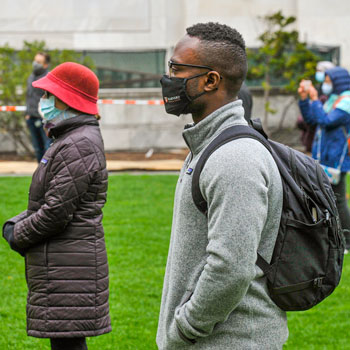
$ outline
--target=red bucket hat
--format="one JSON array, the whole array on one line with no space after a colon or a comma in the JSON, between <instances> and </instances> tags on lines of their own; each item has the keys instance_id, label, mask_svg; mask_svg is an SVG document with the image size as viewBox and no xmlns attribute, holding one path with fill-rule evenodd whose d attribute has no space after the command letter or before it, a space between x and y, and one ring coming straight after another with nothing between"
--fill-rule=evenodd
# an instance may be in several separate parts
<instances>
[{"instance_id":1,"label":"red bucket hat","mask_svg":"<svg viewBox=\"0 0 350 350\"><path fill-rule=\"evenodd\" d=\"M98 98L99 81L96 75L88 68L80 64L71 62L66 62L59 65L50 72L44 77L32 83L34 87L42 89L49 92L64 102L70 107L79 111L89 114L98 114L97 102Z\"/></svg>"}]
</instances>

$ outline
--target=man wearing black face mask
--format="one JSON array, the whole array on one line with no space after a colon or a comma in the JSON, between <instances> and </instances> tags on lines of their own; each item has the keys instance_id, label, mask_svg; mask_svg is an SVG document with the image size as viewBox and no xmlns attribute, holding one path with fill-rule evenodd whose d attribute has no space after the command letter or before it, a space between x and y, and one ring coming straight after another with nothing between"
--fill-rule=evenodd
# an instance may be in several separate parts
<instances>
[{"instance_id":1,"label":"man wearing black face mask","mask_svg":"<svg viewBox=\"0 0 350 350\"><path fill-rule=\"evenodd\" d=\"M196 208L192 196L192 179L199 159L210 142L226 129L235 125L247 125L241 100L236 98L247 71L247 63L244 39L235 29L216 23L199 23L187 29L187 33L177 44L169 64L169 72L161 81L166 112L176 115L191 113L194 123L186 126L182 135L191 151L181 171L175 194L173 221L158 327L157 342L159 350L191 349L198 350L282 349L288 335L286 313L277 307L269 296L265 278L262 271L256 266L257 252L270 263L278 231L282 208L282 185L278 169L271 155L265 147L256 140L244 138L234 140L223 145L210 155L199 177L199 189L207 205L206 215Z\"/></svg>"},{"instance_id":2,"label":"man wearing black face mask","mask_svg":"<svg viewBox=\"0 0 350 350\"><path fill-rule=\"evenodd\" d=\"M47 75L50 61L50 56L47 54L39 51L35 56L33 63L33 70L27 81L26 106L27 108L25 117L27 125L31 135L32 143L35 153L37 161L40 162L51 141L46 135L43 126L41 117L38 110L38 106L40 99L43 95L45 91L33 87L31 83Z\"/></svg>"}]
</instances>

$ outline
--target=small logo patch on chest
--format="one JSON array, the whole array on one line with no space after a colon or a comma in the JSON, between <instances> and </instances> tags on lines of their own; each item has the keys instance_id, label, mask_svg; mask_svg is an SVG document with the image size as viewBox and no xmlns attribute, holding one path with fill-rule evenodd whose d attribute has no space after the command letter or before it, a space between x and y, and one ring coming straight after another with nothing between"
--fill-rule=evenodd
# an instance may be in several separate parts
<instances>
[{"instance_id":1,"label":"small logo patch on chest","mask_svg":"<svg viewBox=\"0 0 350 350\"><path fill-rule=\"evenodd\" d=\"M188 168L186 172L186 174L191 175L193 171L193 169L192 168Z\"/></svg>"},{"instance_id":2,"label":"small logo patch on chest","mask_svg":"<svg viewBox=\"0 0 350 350\"><path fill-rule=\"evenodd\" d=\"M42 163L46 165L48 161L49 160L47 160L43 158L41 159L41 163Z\"/></svg>"}]
</instances>

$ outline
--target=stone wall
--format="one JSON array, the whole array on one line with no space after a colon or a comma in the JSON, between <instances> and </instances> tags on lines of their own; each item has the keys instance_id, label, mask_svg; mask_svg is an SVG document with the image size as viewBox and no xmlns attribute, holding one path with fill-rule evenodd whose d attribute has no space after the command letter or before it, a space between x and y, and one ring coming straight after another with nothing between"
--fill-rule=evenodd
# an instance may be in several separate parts
<instances>
[{"instance_id":1,"label":"stone wall","mask_svg":"<svg viewBox=\"0 0 350 350\"><path fill-rule=\"evenodd\" d=\"M181 148L186 146L182 138L181 133L185 124L191 122L190 116L181 116L180 118L165 113L164 106L112 105L100 105L101 121L101 127L107 151L118 150L145 150L150 148L161 149ZM271 104L272 108L276 109L278 113L269 115L269 127L276 128L279 123L283 109L291 101L291 96L287 95L283 95L275 92L271 98ZM254 91L253 116L263 118L264 112L264 104L262 95L260 89ZM289 109L283 124L285 128L293 128L296 123L297 117L299 113L297 104L295 102ZM161 98L161 93L160 89L149 89L143 93L142 90L134 91L134 98L157 99ZM110 98L131 98L128 94L126 95L121 92L110 90L108 93L104 92L104 96Z\"/></svg>"},{"instance_id":2,"label":"stone wall","mask_svg":"<svg viewBox=\"0 0 350 350\"><path fill-rule=\"evenodd\" d=\"M166 113L163 106L149 105L117 105L105 104L99 106L101 117L101 129L105 144L106 151L127 150L146 150L152 148L159 150L183 148L187 146L182 138L182 131L185 124L191 122L190 116L181 116L180 118ZM106 89L100 91L100 98L125 99L161 99L161 89ZM291 98L290 96L281 94L275 91L271 98L271 107L277 110L277 113L269 116L269 127L274 128L278 126L282 112L286 104L288 104ZM260 88L253 90L253 117L263 118L264 112L264 106L262 94ZM295 102L288 111L284 124L285 128L294 128L299 111L297 104ZM8 137L0 134L0 152L7 152L14 151L13 146Z\"/></svg>"}]
</instances>

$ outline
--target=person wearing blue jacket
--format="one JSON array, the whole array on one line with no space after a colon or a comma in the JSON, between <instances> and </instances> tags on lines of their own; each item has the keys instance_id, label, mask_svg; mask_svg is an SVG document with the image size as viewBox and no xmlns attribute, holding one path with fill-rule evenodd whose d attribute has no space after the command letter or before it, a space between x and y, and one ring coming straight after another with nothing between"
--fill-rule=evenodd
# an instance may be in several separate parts
<instances>
[{"instance_id":1,"label":"person wearing blue jacket","mask_svg":"<svg viewBox=\"0 0 350 350\"><path fill-rule=\"evenodd\" d=\"M298 90L300 97L299 106L303 117L306 122L317 126L316 134L313 142L312 151L313 158L318 160L323 165L335 168L340 167L341 173L340 180L337 185L332 185L334 191L337 198L337 205L344 234L346 241L346 249L350 250L350 213L346 197L346 174L350 169L350 156L347 147L347 140L349 136L350 128L350 75L346 69L340 67L336 67L325 71L325 79L322 85L322 92L330 97L323 105L319 99L318 93L314 86L307 86L304 80L301 82ZM346 157L341 161L343 152Z\"/></svg>"}]
</instances>

